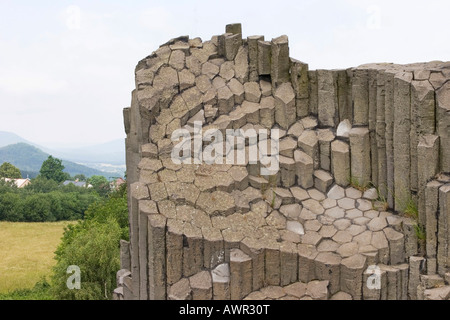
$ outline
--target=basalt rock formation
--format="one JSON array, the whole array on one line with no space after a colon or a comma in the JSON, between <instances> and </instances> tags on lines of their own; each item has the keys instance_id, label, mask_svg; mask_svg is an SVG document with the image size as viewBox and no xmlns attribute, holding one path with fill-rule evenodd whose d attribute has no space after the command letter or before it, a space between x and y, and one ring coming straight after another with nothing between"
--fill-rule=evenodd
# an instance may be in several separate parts
<instances>
[{"instance_id":1,"label":"basalt rock formation","mask_svg":"<svg viewBox=\"0 0 450 320\"><path fill-rule=\"evenodd\" d=\"M240 23L226 26L226 33L205 41L184 36L169 41L136 66L136 88L132 94L131 108L124 108L129 196L130 242L121 242L121 265L115 299L414 299L450 299L450 62L435 62L398 65L385 63L365 65L345 70L309 70L307 63L290 58L287 35L266 41L262 35L243 38ZM264 154L259 152L259 162L248 161L256 149L250 139L243 144L224 149L222 164L173 162L173 151L179 141L172 141L172 134L179 128L195 136L194 124L201 122L203 132L215 128L225 136L228 130L278 130L279 140L277 147L279 170L264 175ZM244 163L235 164L234 160L236 150L247 155ZM200 150L204 150L212 142L201 139Z\"/></svg>"}]
</instances>

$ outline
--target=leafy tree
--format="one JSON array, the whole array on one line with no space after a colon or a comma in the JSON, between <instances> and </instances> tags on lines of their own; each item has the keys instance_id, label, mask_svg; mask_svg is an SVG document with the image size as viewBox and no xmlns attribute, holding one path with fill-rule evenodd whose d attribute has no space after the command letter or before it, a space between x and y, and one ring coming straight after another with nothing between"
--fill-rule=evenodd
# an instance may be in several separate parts
<instances>
[{"instance_id":1,"label":"leafy tree","mask_svg":"<svg viewBox=\"0 0 450 320\"><path fill-rule=\"evenodd\" d=\"M111 299L112 292L116 284L116 273L120 266L119 239L128 239L127 200L126 189L122 188L102 201L93 204L86 213L84 220L75 225L69 225L66 229L61 243L56 252L57 263L54 268L52 292L57 299L96 300ZM67 277L67 268L71 265L76 265L80 267L81 275L81 290L69 290L66 285Z\"/></svg>"},{"instance_id":2,"label":"leafy tree","mask_svg":"<svg viewBox=\"0 0 450 320\"><path fill-rule=\"evenodd\" d=\"M93 221L85 222L72 229L71 237L64 236L62 243L56 252L57 263L54 269L53 283L54 287L54 293L58 299L81 300L110 300L115 286L115 275L120 266L120 256L119 252L120 230L118 223L111 217L104 223ZM69 290L66 285L67 277L67 268L71 265L75 265L79 267L81 272L81 290Z\"/></svg>"},{"instance_id":3,"label":"leafy tree","mask_svg":"<svg viewBox=\"0 0 450 320\"><path fill-rule=\"evenodd\" d=\"M87 177L83 174L78 174L74 176L73 179L74 180L83 181L87 181Z\"/></svg>"},{"instance_id":4,"label":"leafy tree","mask_svg":"<svg viewBox=\"0 0 450 320\"><path fill-rule=\"evenodd\" d=\"M7 181L4 179L0 179L0 194L11 192L17 192L18 189L16 183L15 185L14 181Z\"/></svg>"},{"instance_id":5,"label":"leafy tree","mask_svg":"<svg viewBox=\"0 0 450 320\"><path fill-rule=\"evenodd\" d=\"M107 196L110 192L111 191L109 182L104 176L94 175L88 181L93 187L93 188L99 195L103 197Z\"/></svg>"},{"instance_id":6,"label":"leafy tree","mask_svg":"<svg viewBox=\"0 0 450 320\"><path fill-rule=\"evenodd\" d=\"M13 193L5 193L0 195L0 221L9 221L14 222L23 221L23 214L21 209L20 211L22 199L20 195Z\"/></svg>"},{"instance_id":7,"label":"leafy tree","mask_svg":"<svg viewBox=\"0 0 450 320\"><path fill-rule=\"evenodd\" d=\"M49 156L47 160L44 161L41 167L40 172L40 176L47 179L57 181L59 184L71 176L64 172L63 171L65 167L62 164L62 160Z\"/></svg>"},{"instance_id":8,"label":"leafy tree","mask_svg":"<svg viewBox=\"0 0 450 320\"><path fill-rule=\"evenodd\" d=\"M0 178L20 179L22 178L22 175L19 169L10 163L8 162L4 162L0 167Z\"/></svg>"},{"instance_id":9,"label":"leafy tree","mask_svg":"<svg viewBox=\"0 0 450 320\"><path fill-rule=\"evenodd\" d=\"M59 185L57 184L59 183L54 180L45 178L42 176L38 176L38 177L32 180L31 184L25 187L25 191L26 190L36 193L49 193L49 192L58 190Z\"/></svg>"}]
</instances>

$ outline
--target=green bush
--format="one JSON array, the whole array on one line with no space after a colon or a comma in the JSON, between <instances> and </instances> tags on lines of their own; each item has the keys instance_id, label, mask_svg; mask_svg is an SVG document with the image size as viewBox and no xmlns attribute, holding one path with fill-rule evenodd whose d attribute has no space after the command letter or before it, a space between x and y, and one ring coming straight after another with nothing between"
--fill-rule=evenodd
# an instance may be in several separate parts
<instances>
[{"instance_id":1,"label":"green bush","mask_svg":"<svg viewBox=\"0 0 450 320\"><path fill-rule=\"evenodd\" d=\"M14 193L5 193L0 195L0 221L7 221L16 222L23 221L24 219L21 209L20 211L22 198L18 194Z\"/></svg>"},{"instance_id":2,"label":"green bush","mask_svg":"<svg viewBox=\"0 0 450 320\"><path fill-rule=\"evenodd\" d=\"M52 293L51 295L50 285L45 278L38 281L32 289L23 289L17 290L4 294L0 294L0 300L52 300L53 298Z\"/></svg>"},{"instance_id":3,"label":"green bush","mask_svg":"<svg viewBox=\"0 0 450 320\"><path fill-rule=\"evenodd\" d=\"M120 269L119 248L120 239L128 239L128 214L126 190L123 188L103 201L97 202L90 206L86 213L84 220L75 225L69 225L66 229L61 243L56 252L56 258L57 262L52 280L52 292L57 299L95 300L111 299L113 290L116 285L116 272ZM66 269L73 264L79 267L81 272L81 289L68 289L66 283L69 276Z\"/></svg>"},{"instance_id":4,"label":"green bush","mask_svg":"<svg viewBox=\"0 0 450 320\"><path fill-rule=\"evenodd\" d=\"M14 186L10 186L5 184L0 184L0 221L23 222L45 222L82 219L85 213L91 204L100 200L99 196L95 191L70 185L61 187L54 181L40 178L33 180L35 183L23 189L18 189Z\"/></svg>"},{"instance_id":5,"label":"green bush","mask_svg":"<svg viewBox=\"0 0 450 320\"><path fill-rule=\"evenodd\" d=\"M58 299L81 300L94 300L111 299L111 295L115 285L115 274L120 269L119 252L119 243L121 236L121 229L115 219L111 217L102 223L95 221L87 221L78 225L76 229L69 233L69 237L64 236L63 241L56 253L57 264L54 269L53 284L53 292ZM66 271L70 265L75 265L79 267L81 272L81 290L72 289L68 289L66 283L69 276Z\"/></svg>"}]
</instances>

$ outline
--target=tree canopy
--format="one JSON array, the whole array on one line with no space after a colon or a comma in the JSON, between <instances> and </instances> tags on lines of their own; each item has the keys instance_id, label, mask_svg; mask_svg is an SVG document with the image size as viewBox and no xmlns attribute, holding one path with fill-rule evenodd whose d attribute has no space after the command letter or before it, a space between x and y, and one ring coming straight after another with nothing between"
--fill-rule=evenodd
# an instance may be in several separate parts
<instances>
[{"instance_id":1,"label":"tree canopy","mask_svg":"<svg viewBox=\"0 0 450 320\"><path fill-rule=\"evenodd\" d=\"M103 176L101 176L95 175L88 179L88 181L93 187L93 188L100 196L105 197L111 191L110 189L110 185L107 179Z\"/></svg>"},{"instance_id":2,"label":"tree canopy","mask_svg":"<svg viewBox=\"0 0 450 320\"><path fill-rule=\"evenodd\" d=\"M47 160L44 161L41 167L40 172L41 177L51 180L53 180L59 183L62 182L70 177L67 173L63 172L64 168L65 168L62 164L62 160L49 156Z\"/></svg>"},{"instance_id":3,"label":"tree canopy","mask_svg":"<svg viewBox=\"0 0 450 320\"><path fill-rule=\"evenodd\" d=\"M10 163L8 162L4 162L0 167L0 178L20 179L22 178L22 175L19 169Z\"/></svg>"}]
</instances>

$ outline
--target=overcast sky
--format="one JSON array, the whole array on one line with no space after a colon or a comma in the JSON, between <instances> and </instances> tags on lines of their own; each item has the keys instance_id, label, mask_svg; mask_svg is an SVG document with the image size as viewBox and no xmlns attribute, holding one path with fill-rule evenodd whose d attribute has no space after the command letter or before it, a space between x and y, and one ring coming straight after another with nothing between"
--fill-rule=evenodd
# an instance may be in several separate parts
<instances>
[{"instance_id":1,"label":"overcast sky","mask_svg":"<svg viewBox=\"0 0 450 320\"><path fill-rule=\"evenodd\" d=\"M300 0L290 1L233 1L123 1L107 0L63 1L0 0L0 131L11 131L27 139L45 146L75 146L96 144L124 137L122 109L130 105L130 96L134 86L134 68L136 63L171 38L181 35L199 36L206 41L214 35L223 33L227 23L242 22L244 36L263 35L268 39L284 34L288 35L290 43L290 56L310 64L310 69L329 68L345 68L371 62L409 63L436 60L450 61L450 1L337 0L329 1Z\"/></svg>"}]
</instances>

